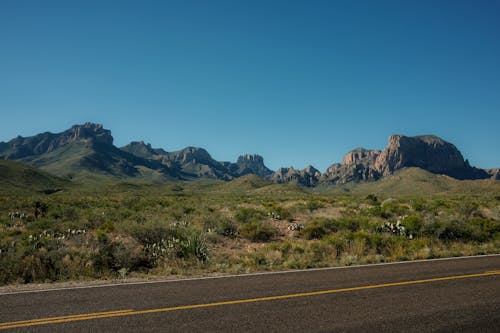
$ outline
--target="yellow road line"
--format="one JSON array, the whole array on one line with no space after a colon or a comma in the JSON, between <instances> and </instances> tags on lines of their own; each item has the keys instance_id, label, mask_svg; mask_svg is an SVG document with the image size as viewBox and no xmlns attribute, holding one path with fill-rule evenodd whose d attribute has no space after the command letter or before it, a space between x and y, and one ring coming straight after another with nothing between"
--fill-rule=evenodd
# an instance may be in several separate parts
<instances>
[{"instance_id":1,"label":"yellow road line","mask_svg":"<svg viewBox=\"0 0 500 333\"><path fill-rule=\"evenodd\" d=\"M218 306L279 300L322 295L345 292L408 285L420 284L433 282L454 280L497 275L500 275L500 270L481 273L453 276L416 280L370 285L336 289L272 296L245 299L207 303L143 310L123 310L107 312L101 312L57 317L43 318L30 320L11 322L0 323L0 330L15 328L62 323L87 320L116 317L156 313L174 311L203 308L214 307Z\"/></svg>"},{"instance_id":2,"label":"yellow road line","mask_svg":"<svg viewBox=\"0 0 500 333\"><path fill-rule=\"evenodd\" d=\"M73 315L69 315L56 317L44 318L27 320L19 321L12 322L0 323L0 330L5 329L19 327L23 327L39 325L43 325L55 323L74 321L100 318L104 316L107 317L119 315L118 316L128 313L132 312L134 310L119 310L117 311L99 312L93 313Z\"/></svg>"}]
</instances>

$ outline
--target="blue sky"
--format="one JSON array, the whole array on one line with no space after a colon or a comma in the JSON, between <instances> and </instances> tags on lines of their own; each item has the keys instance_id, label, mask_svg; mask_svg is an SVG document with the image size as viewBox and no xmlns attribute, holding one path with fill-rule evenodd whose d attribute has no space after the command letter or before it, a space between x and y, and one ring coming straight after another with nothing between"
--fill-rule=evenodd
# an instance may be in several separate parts
<instances>
[{"instance_id":1,"label":"blue sky","mask_svg":"<svg viewBox=\"0 0 500 333\"><path fill-rule=\"evenodd\" d=\"M90 121L100 123L112 131L117 145L122 146L133 140L142 140L170 151L189 146L204 146L216 159L234 161L242 153L260 153L269 167L291 166L301 168L311 164L322 171L350 150L359 147L383 149L390 134L435 134L455 144L472 164L484 168L500 167L500 1L235 1L40 1L2 0L0 7L0 141L7 141L18 135L27 136L45 131L60 132L74 124Z\"/></svg>"}]
</instances>

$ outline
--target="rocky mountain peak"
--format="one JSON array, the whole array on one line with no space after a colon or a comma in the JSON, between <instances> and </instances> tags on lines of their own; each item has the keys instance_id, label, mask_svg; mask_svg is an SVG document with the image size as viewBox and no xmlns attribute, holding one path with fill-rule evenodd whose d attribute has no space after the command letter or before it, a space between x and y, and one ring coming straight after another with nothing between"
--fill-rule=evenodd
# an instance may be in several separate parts
<instances>
[{"instance_id":1,"label":"rocky mountain peak","mask_svg":"<svg viewBox=\"0 0 500 333\"><path fill-rule=\"evenodd\" d=\"M42 154L49 153L59 148L77 141L82 141L92 143L99 143L112 146L113 142L113 138L111 135L111 131L104 129L102 125L91 123L86 123L82 125L75 125L63 132L54 134L55 133L45 132L29 137L23 137L19 136L6 143L0 143L0 157L7 159L19 159L30 156L37 156Z\"/></svg>"},{"instance_id":2,"label":"rocky mountain peak","mask_svg":"<svg viewBox=\"0 0 500 333\"><path fill-rule=\"evenodd\" d=\"M308 165L307 167L303 169L304 173L312 175L321 175L321 172L315 168L311 165Z\"/></svg>"},{"instance_id":3,"label":"rocky mountain peak","mask_svg":"<svg viewBox=\"0 0 500 333\"><path fill-rule=\"evenodd\" d=\"M384 176L404 167L419 167L434 173L453 174L466 167L466 164L462 155L454 145L445 141L438 137L429 135L423 136L408 137L401 135L392 135L389 139L389 144L376 160L375 168L380 174Z\"/></svg>"},{"instance_id":4,"label":"rocky mountain peak","mask_svg":"<svg viewBox=\"0 0 500 333\"><path fill-rule=\"evenodd\" d=\"M255 154L245 154L240 156L239 156L237 160L237 164L250 163L255 163L262 164L264 163L263 158L262 156Z\"/></svg>"},{"instance_id":5,"label":"rocky mountain peak","mask_svg":"<svg viewBox=\"0 0 500 333\"><path fill-rule=\"evenodd\" d=\"M362 148L358 148L349 152L345 155L343 159L342 164L346 165L355 164L363 164L374 163L377 158L381 152L380 150L369 150Z\"/></svg>"},{"instance_id":6,"label":"rocky mountain peak","mask_svg":"<svg viewBox=\"0 0 500 333\"><path fill-rule=\"evenodd\" d=\"M235 169L236 174L241 175L250 174L254 174L258 175L262 177L268 177L273 172L265 166L263 157L259 155L255 154L246 154L238 157L236 164L236 171Z\"/></svg>"},{"instance_id":7,"label":"rocky mountain peak","mask_svg":"<svg viewBox=\"0 0 500 333\"><path fill-rule=\"evenodd\" d=\"M321 177L321 173L316 169L310 165L305 168L301 170L296 169L292 167L288 168L280 168L269 177L273 181L277 183L294 183L305 186L310 187L316 185Z\"/></svg>"},{"instance_id":8,"label":"rocky mountain peak","mask_svg":"<svg viewBox=\"0 0 500 333\"><path fill-rule=\"evenodd\" d=\"M113 145L113 138L110 130L104 129L102 124L98 124L87 122L82 125L75 125L71 127L68 131L62 133L60 143L63 144L67 143L81 139L86 140L91 140L94 142L101 143L109 145Z\"/></svg>"},{"instance_id":9,"label":"rocky mountain peak","mask_svg":"<svg viewBox=\"0 0 500 333\"><path fill-rule=\"evenodd\" d=\"M126 146L119 148L136 156L144 158L154 158L155 156L168 154L167 152L160 148L152 148L151 144L143 141L133 141Z\"/></svg>"},{"instance_id":10,"label":"rocky mountain peak","mask_svg":"<svg viewBox=\"0 0 500 333\"><path fill-rule=\"evenodd\" d=\"M175 162L184 164L189 163L204 163L204 164L208 163L210 164L215 162L210 155L205 149L196 147L187 147L183 149L169 154L170 158Z\"/></svg>"}]
</instances>

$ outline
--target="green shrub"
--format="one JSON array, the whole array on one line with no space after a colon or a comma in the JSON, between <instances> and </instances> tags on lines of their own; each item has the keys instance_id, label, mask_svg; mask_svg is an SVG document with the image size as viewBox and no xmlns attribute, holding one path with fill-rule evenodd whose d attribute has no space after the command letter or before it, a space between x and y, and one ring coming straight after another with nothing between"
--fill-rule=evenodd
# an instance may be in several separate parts
<instances>
[{"instance_id":1,"label":"green shrub","mask_svg":"<svg viewBox=\"0 0 500 333\"><path fill-rule=\"evenodd\" d=\"M238 227L235 223L228 219L222 219L218 224L216 230L217 233L224 236L229 237L234 237L238 235Z\"/></svg>"},{"instance_id":2,"label":"green shrub","mask_svg":"<svg viewBox=\"0 0 500 333\"><path fill-rule=\"evenodd\" d=\"M500 233L500 221L495 221L484 218L473 218L467 221L470 225L474 236L476 241L483 241L491 239L495 239L496 235Z\"/></svg>"},{"instance_id":3,"label":"green shrub","mask_svg":"<svg viewBox=\"0 0 500 333\"><path fill-rule=\"evenodd\" d=\"M151 262L154 266L160 258L167 258L171 257L184 258L196 258L202 261L208 260L208 248L205 235L201 232L189 226L172 226L164 223L152 222L141 225L136 225L130 228L130 232L144 247L144 253L147 258L146 262Z\"/></svg>"},{"instance_id":4,"label":"green shrub","mask_svg":"<svg viewBox=\"0 0 500 333\"><path fill-rule=\"evenodd\" d=\"M444 223L443 226L444 226L443 230L439 233L438 238L442 240L472 240L472 231L469 225L464 221L452 220L454 221Z\"/></svg>"},{"instance_id":5,"label":"green shrub","mask_svg":"<svg viewBox=\"0 0 500 333\"><path fill-rule=\"evenodd\" d=\"M273 219L280 220L291 220L292 216L290 212L286 209L282 207L278 206L276 207L272 205L271 205L269 213L268 211L268 216L272 217Z\"/></svg>"},{"instance_id":6,"label":"green shrub","mask_svg":"<svg viewBox=\"0 0 500 333\"><path fill-rule=\"evenodd\" d=\"M329 226L329 220L322 218L317 218L305 226L302 230L298 233L303 237L310 240L313 239L319 239L323 237L332 231Z\"/></svg>"},{"instance_id":7,"label":"green shrub","mask_svg":"<svg viewBox=\"0 0 500 333\"><path fill-rule=\"evenodd\" d=\"M48 204L44 202L37 200L33 203L34 214L36 218L46 216L48 209Z\"/></svg>"},{"instance_id":8,"label":"green shrub","mask_svg":"<svg viewBox=\"0 0 500 333\"><path fill-rule=\"evenodd\" d=\"M355 232L359 230L361 225L361 219L359 218L344 218L340 220L332 220L330 225L331 225L332 230L347 230L351 232ZM362 222L367 225L367 220Z\"/></svg>"},{"instance_id":9,"label":"green shrub","mask_svg":"<svg viewBox=\"0 0 500 333\"><path fill-rule=\"evenodd\" d=\"M424 224L422 220L419 215L415 214L403 218L402 223L404 227L405 227L409 234L417 236L418 235L420 235Z\"/></svg>"},{"instance_id":10,"label":"green shrub","mask_svg":"<svg viewBox=\"0 0 500 333\"><path fill-rule=\"evenodd\" d=\"M306 208L311 212L315 211L316 210L324 207L324 204L322 202L315 200L313 201L308 201L306 205Z\"/></svg>"},{"instance_id":11,"label":"green shrub","mask_svg":"<svg viewBox=\"0 0 500 333\"><path fill-rule=\"evenodd\" d=\"M165 239L180 238L180 229L163 222L147 222L143 224L135 224L129 227L128 232L141 243L145 245L149 244L158 243Z\"/></svg>"},{"instance_id":12,"label":"green shrub","mask_svg":"<svg viewBox=\"0 0 500 333\"><path fill-rule=\"evenodd\" d=\"M360 224L359 219L350 218L346 218L341 220L337 220L324 218L315 218L300 231L300 235L308 239L319 239L333 232L337 232L341 230L347 230L351 232L355 232L359 230Z\"/></svg>"},{"instance_id":13,"label":"green shrub","mask_svg":"<svg viewBox=\"0 0 500 333\"><path fill-rule=\"evenodd\" d=\"M400 205L395 203L389 203L391 204L383 205L382 208L382 217L387 218L389 218L395 216L400 216L404 215L408 212L408 208L405 206Z\"/></svg>"},{"instance_id":14,"label":"green shrub","mask_svg":"<svg viewBox=\"0 0 500 333\"><path fill-rule=\"evenodd\" d=\"M379 204L378 198L373 194L369 194L365 199L370 203L376 205L374 204Z\"/></svg>"},{"instance_id":15,"label":"green shrub","mask_svg":"<svg viewBox=\"0 0 500 333\"><path fill-rule=\"evenodd\" d=\"M15 281L20 278L21 264L22 258L19 253L16 252L15 249L8 250L6 249L1 249L0 260L0 285L10 283Z\"/></svg>"},{"instance_id":16,"label":"green shrub","mask_svg":"<svg viewBox=\"0 0 500 333\"><path fill-rule=\"evenodd\" d=\"M432 238L438 238L439 235L443 229L444 228L441 222L433 219L427 219L423 221L423 225L421 228L421 236Z\"/></svg>"},{"instance_id":17,"label":"green shrub","mask_svg":"<svg viewBox=\"0 0 500 333\"><path fill-rule=\"evenodd\" d=\"M207 261L209 253L205 235L199 232L189 232L184 234L179 243L177 250L177 257L182 258L196 258L201 261Z\"/></svg>"},{"instance_id":18,"label":"green shrub","mask_svg":"<svg viewBox=\"0 0 500 333\"><path fill-rule=\"evenodd\" d=\"M232 221L228 218L221 216L216 216L205 219L204 224L205 230L212 231L220 235L228 237L236 237L238 234L238 225Z\"/></svg>"},{"instance_id":19,"label":"green shrub","mask_svg":"<svg viewBox=\"0 0 500 333\"><path fill-rule=\"evenodd\" d=\"M235 216L236 220L243 223L248 223L254 221L260 220L264 217L264 213L261 211L256 209L250 208L239 208Z\"/></svg>"},{"instance_id":20,"label":"green shrub","mask_svg":"<svg viewBox=\"0 0 500 333\"><path fill-rule=\"evenodd\" d=\"M241 226L240 232L241 236L252 241L257 242L265 242L270 240L278 234L277 230L269 224L262 221L251 221L253 222L246 223Z\"/></svg>"},{"instance_id":21,"label":"green shrub","mask_svg":"<svg viewBox=\"0 0 500 333\"><path fill-rule=\"evenodd\" d=\"M346 249L348 244L348 240L343 233L340 233L336 234L332 234L323 239L326 242L330 245L334 247L337 253L337 256L340 256L342 252Z\"/></svg>"},{"instance_id":22,"label":"green shrub","mask_svg":"<svg viewBox=\"0 0 500 333\"><path fill-rule=\"evenodd\" d=\"M412 205L415 210L415 211L420 212L424 211L426 208L426 203L423 199L419 198L412 201Z\"/></svg>"},{"instance_id":23,"label":"green shrub","mask_svg":"<svg viewBox=\"0 0 500 333\"><path fill-rule=\"evenodd\" d=\"M455 220L441 224L442 228L437 236L440 240L456 240L465 241L484 242L495 238L500 231L500 223L482 218L478 217L467 220Z\"/></svg>"}]
</instances>

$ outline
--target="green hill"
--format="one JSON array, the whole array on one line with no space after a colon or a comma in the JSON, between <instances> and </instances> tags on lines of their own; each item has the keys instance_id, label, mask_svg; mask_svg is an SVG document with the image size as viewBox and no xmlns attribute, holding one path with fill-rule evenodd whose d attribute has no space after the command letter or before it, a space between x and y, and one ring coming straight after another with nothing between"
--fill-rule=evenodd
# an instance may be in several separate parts
<instances>
[{"instance_id":1,"label":"green hill","mask_svg":"<svg viewBox=\"0 0 500 333\"><path fill-rule=\"evenodd\" d=\"M228 190L232 190L236 191L241 190L252 190L262 188L269 185L274 184L270 181L262 178L254 174L250 174L237 178L224 184L223 185L223 189Z\"/></svg>"},{"instance_id":2,"label":"green hill","mask_svg":"<svg viewBox=\"0 0 500 333\"><path fill-rule=\"evenodd\" d=\"M15 192L30 192L34 191L43 192L49 194L58 191L63 188L69 187L71 184L69 181L56 177L47 173L21 163L10 161L0 160L0 192L6 192L10 193Z\"/></svg>"}]
</instances>

